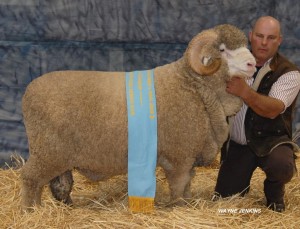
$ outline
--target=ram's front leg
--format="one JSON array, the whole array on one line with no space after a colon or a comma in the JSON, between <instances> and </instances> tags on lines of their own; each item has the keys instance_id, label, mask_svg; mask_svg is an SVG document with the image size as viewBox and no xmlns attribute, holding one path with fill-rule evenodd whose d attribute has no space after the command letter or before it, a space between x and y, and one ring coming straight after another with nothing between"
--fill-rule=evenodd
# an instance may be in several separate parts
<instances>
[{"instance_id":1,"label":"ram's front leg","mask_svg":"<svg viewBox=\"0 0 300 229\"><path fill-rule=\"evenodd\" d=\"M187 199L191 199L192 198L191 187L191 183L193 176L194 178L195 173L194 166L190 171L190 180L185 187L183 195L183 198L187 200Z\"/></svg>"},{"instance_id":2,"label":"ram's front leg","mask_svg":"<svg viewBox=\"0 0 300 229\"><path fill-rule=\"evenodd\" d=\"M189 160L185 160L185 164L178 164L171 169L170 168L166 169L164 168L167 180L168 180L170 191L171 196L170 201L170 205L177 205L181 206L185 204L186 204L185 198L191 198L190 182L194 174L193 168L193 164L195 159L191 159Z\"/></svg>"}]
</instances>

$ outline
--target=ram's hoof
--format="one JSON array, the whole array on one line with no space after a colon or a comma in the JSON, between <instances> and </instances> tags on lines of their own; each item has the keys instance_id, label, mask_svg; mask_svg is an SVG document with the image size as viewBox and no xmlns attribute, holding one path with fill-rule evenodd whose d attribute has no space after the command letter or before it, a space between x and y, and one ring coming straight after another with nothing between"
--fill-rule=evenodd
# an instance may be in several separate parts
<instances>
[{"instance_id":1,"label":"ram's hoof","mask_svg":"<svg viewBox=\"0 0 300 229\"><path fill-rule=\"evenodd\" d=\"M187 205L187 201L186 200L182 198L178 198L178 199L173 200L169 202L166 206L167 207L174 207L178 206L179 207Z\"/></svg>"}]
</instances>

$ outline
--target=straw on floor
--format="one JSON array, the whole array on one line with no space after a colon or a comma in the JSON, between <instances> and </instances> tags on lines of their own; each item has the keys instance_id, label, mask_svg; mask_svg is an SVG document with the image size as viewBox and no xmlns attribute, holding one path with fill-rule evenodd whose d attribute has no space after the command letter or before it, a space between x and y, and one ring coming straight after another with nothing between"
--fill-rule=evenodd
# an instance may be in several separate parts
<instances>
[{"instance_id":1,"label":"straw on floor","mask_svg":"<svg viewBox=\"0 0 300 229\"><path fill-rule=\"evenodd\" d=\"M54 200L46 185L42 198L43 207L35 207L33 212L22 213L20 206L20 168L15 169L11 168L4 170L0 169L0 228L27 228L35 229L46 228L118 228L161 228L165 229L174 228L194 229L199 228L300 228L300 182L299 170L286 188L286 211L282 213L276 213L266 208L263 192L263 186L264 174L258 168L255 172L251 184L251 192L244 198L235 196L215 202L211 201L211 196L213 191L218 170L218 165L206 168L198 168L192 183L192 189L193 199L183 207L171 207L167 205L169 198L169 191L164 174L161 169L157 169L157 181L156 210L153 214L129 213L127 206L127 176L118 176L104 182L93 183L74 171L75 185L72 194L74 206L68 207ZM300 159L297 159L297 165L300 170Z\"/></svg>"}]
</instances>

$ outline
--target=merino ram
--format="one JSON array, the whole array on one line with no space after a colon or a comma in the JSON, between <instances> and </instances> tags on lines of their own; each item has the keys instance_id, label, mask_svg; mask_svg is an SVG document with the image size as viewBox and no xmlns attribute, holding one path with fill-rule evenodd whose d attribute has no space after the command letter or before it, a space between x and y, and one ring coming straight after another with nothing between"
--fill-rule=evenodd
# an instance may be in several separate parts
<instances>
[{"instance_id":1,"label":"merino ram","mask_svg":"<svg viewBox=\"0 0 300 229\"><path fill-rule=\"evenodd\" d=\"M74 168L93 181L103 180L127 172L128 143L126 93L124 72L72 71L59 71L46 74L36 79L28 86L22 101L24 121L29 142L30 157L21 171L22 185L22 203L25 208L41 203L41 195L43 186L49 183L54 196L65 203L71 203L70 193L73 181L71 172ZM240 108L242 103L240 99L226 92L226 83L232 75L251 77L255 70L255 59L247 48L247 39L241 30L231 25L225 24L210 29L204 30L191 40L183 57L174 62L154 69L154 78L157 104L158 146L157 165L164 169L169 185L171 196L171 201L175 202L180 199L190 197L190 184L195 164L200 165L206 165L214 160L218 151L228 136L228 125L226 121L226 116L233 116Z\"/></svg>"}]
</instances>

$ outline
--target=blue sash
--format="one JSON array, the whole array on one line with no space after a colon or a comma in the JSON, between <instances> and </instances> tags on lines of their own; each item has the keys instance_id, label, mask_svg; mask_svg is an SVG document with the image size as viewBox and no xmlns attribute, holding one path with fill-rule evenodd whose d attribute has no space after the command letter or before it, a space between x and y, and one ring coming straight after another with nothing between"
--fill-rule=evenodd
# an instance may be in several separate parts
<instances>
[{"instance_id":1,"label":"blue sash","mask_svg":"<svg viewBox=\"0 0 300 229\"><path fill-rule=\"evenodd\" d=\"M128 123L128 193L129 209L134 212L149 212L154 210L154 200L156 188L156 173L157 151L157 126L156 103L153 70L126 72L126 87L127 101Z\"/></svg>"}]
</instances>

